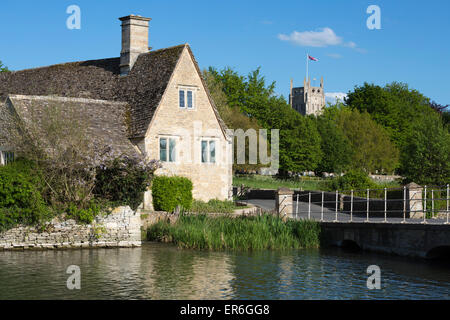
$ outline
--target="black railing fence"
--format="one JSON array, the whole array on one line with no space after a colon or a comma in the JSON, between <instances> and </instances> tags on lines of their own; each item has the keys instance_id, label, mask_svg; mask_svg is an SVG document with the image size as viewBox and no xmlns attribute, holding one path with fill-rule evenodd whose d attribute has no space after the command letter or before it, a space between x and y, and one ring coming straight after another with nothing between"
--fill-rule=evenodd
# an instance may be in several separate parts
<instances>
[{"instance_id":1,"label":"black railing fence","mask_svg":"<svg viewBox=\"0 0 450 320\"><path fill-rule=\"evenodd\" d=\"M449 225L449 210L450 194L449 185L443 186L410 187L349 190L331 192L323 191L295 191L293 196L294 206L293 215L297 218L302 218L338 221L346 220L350 222L354 221L361 222L362 217L367 223L371 219L386 222L393 219L397 222L419 222L426 223L430 218L435 222L441 222Z\"/></svg>"}]
</instances>

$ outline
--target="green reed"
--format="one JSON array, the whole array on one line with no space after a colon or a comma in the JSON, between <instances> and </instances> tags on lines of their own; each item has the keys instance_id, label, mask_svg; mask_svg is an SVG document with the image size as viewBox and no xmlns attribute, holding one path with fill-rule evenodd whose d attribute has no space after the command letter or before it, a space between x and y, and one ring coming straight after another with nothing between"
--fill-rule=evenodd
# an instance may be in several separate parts
<instances>
[{"instance_id":1,"label":"green reed","mask_svg":"<svg viewBox=\"0 0 450 320\"><path fill-rule=\"evenodd\" d=\"M153 241L162 241L175 243L178 247L206 250L251 250L313 248L319 247L320 225L313 221L296 221L290 220L286 222L275 216L268 214L258 216L244 216L240 217L222 216L215 217L204 215L181 215L177 222L173 224L163 221L149 227L147 231L147 239Z\"/></svg>"}]
</instances>

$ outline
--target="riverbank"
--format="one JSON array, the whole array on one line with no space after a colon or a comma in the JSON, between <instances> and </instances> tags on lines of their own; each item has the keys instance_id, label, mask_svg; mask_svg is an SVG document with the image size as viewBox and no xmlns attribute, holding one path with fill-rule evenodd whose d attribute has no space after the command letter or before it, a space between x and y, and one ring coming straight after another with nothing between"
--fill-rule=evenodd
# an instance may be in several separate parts
<instances>
[{"instance_id":1,"label":"riverbank","mask_svg":"<svg viewBox=\"0 0 450 320\"><path fill-rule=\"evenodd\" d=\"M173 243L182 248L186 248L206 250L248 250L318 248L320 244L320 226L318 222L312 221L298 221L290 220L286 222L276 216L265 214L264 215L233 217L229 216L183 215L175 222L164 220L150 226L147 230L147 240Z\"/></svg>"}]
</instances>

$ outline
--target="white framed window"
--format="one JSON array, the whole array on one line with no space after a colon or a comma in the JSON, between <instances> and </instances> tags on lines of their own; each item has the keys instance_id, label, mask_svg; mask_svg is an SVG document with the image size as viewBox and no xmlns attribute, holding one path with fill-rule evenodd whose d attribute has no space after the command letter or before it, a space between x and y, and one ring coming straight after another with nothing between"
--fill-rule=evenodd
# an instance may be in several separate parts
<instances>
[{"instance_id":1,"label":"white framed window","mask_svg":"<svg viewBox=\"0 0 450 320\"><path fill-rule=\"evenodd\" d=\"M159 152L160 156L159 158L161 162L176 162L177 155L176 152L176 142L177 142L175 138L161 137L160 136L159 143Z\"/></svg>"},{"instance_id":2,"label":"white framed window","mask_svg":"<svg viewBox=\"0 0 450 320\"><path fill-rule=\"evenodd\" d=\"M8 151L2 151L1 154L0 164L5 165L6 165L13 162L15 160L15 156L14 152Z\"/></svg>"},{"instance_id":3,"label":"white framed window","mask_svg":"<svg viewBox=\"0 0 450 320\"><path fill-rule=\"evenodd\" d=\"M201 143L201 159L202 163L216 163L216 140L202 140Z\"/></svg>"},{"instance_id":4,"label":"white framed window","mask_svg":"<svg viewBox=\"0 0 450 320\"><path fill-rule=\"evenodd\" d=\"M195 109L196 88L192 87L179 87L179 108L186 109L190 110Z\"/></svg>"}]
</instances>

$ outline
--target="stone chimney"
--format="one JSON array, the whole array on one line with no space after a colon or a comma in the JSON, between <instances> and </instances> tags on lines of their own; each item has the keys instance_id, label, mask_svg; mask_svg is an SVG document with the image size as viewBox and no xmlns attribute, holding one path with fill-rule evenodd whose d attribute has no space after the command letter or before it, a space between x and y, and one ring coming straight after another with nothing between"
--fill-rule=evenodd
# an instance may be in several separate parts
<instances>
[{"instance_id":1,"label":"stone chimney","mask_svg":"<svg viewBox=\"0 0 450 320\"><path fill-rule=\"evenodd\" d=\"M148 31L150 18L147 18L136 15L130 15L118 19L122 22L122 47L120 59L120 69L121 75L128 75L139 55L149 51L148 41L149 35Z\"/></svg>"}]
</instances>

